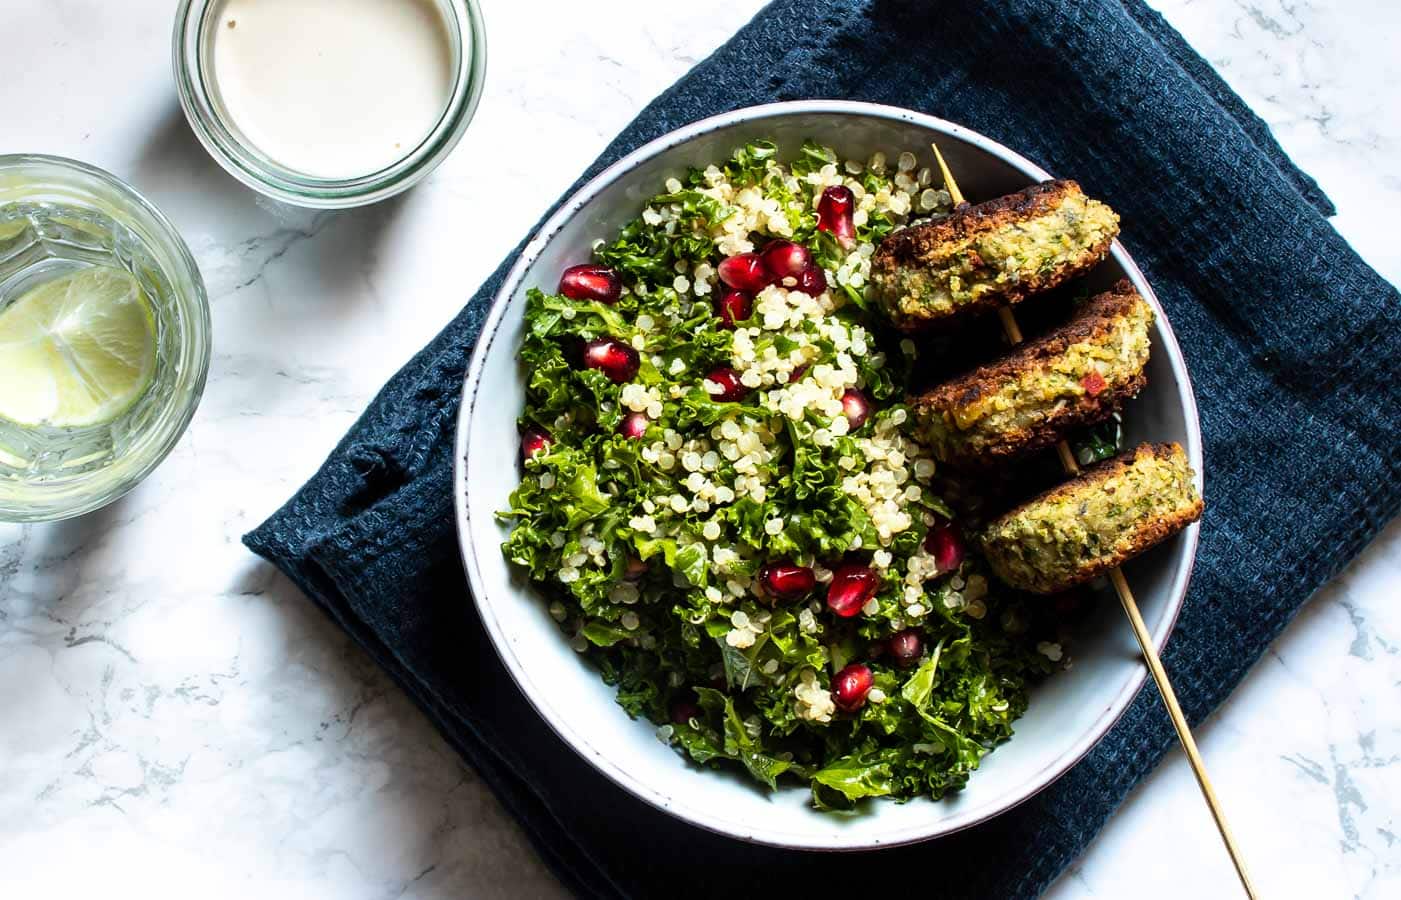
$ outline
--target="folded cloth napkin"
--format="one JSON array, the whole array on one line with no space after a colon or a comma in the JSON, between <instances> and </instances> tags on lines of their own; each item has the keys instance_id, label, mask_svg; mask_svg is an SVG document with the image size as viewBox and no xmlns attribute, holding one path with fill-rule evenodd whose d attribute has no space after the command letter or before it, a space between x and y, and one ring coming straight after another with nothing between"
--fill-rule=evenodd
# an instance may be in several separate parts
<instances>
[{"instance_id":1,"label":"folded cloth napkin","mask_svg":"<svg viewBox=\"0 0 1401 900\"><path fill-rule=\"evenodd\" d=\"M1204 433L1208 504L1193 587L1165 656L1190 719L1199 720L1220 703L1309 595L1358 551L1397 510L1401 491L1398 297L1396 291L1361 261L1325 220L1333 208L1314 183L1290 163L1262 124L1162 19L1137 0L940 0L780 0L646 109L591 167L585 178L647 140L708 114L774 100L839 97L905 106L964 123L1022 152L1055 174L1075 177L1122 214L1124 242L1143 268L1172 320L1195 380ZM560 742L517 692L478 623L459 562L452 504L453 432L466 360L509 259L469 302L459 317L389 383L319 472L285 507L246 539L249 547L278 565L391 672L516 816L562 880L583 897L730 894L788 896L932 876L941 896L1016 897L1038 894L1084 847L1114 809L1173 743L1173 733L1151 686L1086 760L1040 795L986 824L935 842L858 857L793 852L742 844L678 823L613 786Z\"/></svg>"}]
</instances>

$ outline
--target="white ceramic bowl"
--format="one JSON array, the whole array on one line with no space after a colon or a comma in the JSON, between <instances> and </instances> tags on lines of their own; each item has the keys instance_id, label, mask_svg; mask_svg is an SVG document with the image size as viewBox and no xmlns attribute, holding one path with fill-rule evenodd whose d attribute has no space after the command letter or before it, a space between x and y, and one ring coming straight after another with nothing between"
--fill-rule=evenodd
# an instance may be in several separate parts
<instances>
[{"instance_id":1,"label":"white ceramic bowl","mask_svg":"<svg viewBox=\"0 0 1401 900\"><path fill-rule=\"evenodd\" d=\"M496 648L524 694L564 741L623 789L685 821L738 839L794 848L852 850L920 841L975 824L1016 805L1058 778L1106 734L1144 682L1146 673L1127 622L1108 606L1078 634L1074 666L1038 686L1012 740L990 754L962 792L943 801L868 802L858 814L824 814L810 808L808 787L793 785L770 794L739 774L698 768L659 741L650 722L628 720L608 687L569 644L526 579L506 562L499 548L508 531L494 518L518 480L516 418L524 403L524 381L517 360L527 288L554 289L565 266L589 260L592 240L611 237L670 176L725 158L748 139L776 140L785 159L808 137L835 148L842 157L864 159L873 152L926 148L935 138L968 197L984 200L1051 177L1043 169L985 137L946 121L902 109L851 102L811 101L769 105L732 112L683 127L638 149L600 174L570 198L529 243L504 282L478 341L465 383L457 446L456 505L462 551L475 603ZM1117 242L1111 257L1090 278L1095 288L1127 276L1158 312L1146 391L1125 410L1126 442L1176 440L1185 447L1195 471L1201 473L1201 442L1190 382L1177 344L1148 283ZM1184 598L1197 540L1196 525L1125 567L1157 646L1164 644Z\"/></svg>"}]
</instances>

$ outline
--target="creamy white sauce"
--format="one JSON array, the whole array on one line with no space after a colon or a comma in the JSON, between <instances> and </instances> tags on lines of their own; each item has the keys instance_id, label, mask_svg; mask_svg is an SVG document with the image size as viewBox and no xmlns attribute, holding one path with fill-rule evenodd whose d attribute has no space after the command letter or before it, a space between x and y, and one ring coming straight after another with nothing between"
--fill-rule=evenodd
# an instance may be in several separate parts
<instances>
[{"instance_id":1,"label":"creamy white sauce","mask_svg":"<svg viewBox=\"0 0 1401 900\"><path fill-rule=\"evenodd\" d=\"M434 0L226 0L217 7L212 25L212 77L230 122L247 142L280 165L309 176L340 179L373 174L405 157L430 134L447 107L455 79L452 45L444 15Z\"/></svg>"}]
</instances>

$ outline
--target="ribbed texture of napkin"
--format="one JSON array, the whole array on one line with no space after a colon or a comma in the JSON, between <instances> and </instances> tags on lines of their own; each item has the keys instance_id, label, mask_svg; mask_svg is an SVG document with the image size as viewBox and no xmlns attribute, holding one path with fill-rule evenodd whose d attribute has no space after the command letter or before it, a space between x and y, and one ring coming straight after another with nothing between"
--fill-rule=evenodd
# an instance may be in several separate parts
<instances>
[{"instance_id":1,"label":"ribbed texture of napkin","mask_svg":"<svg viewBox=\"0 0 1401 900\"><path fill-rule=\"evenodd\" d=\"M1324 219L1333 209L1312 180L1292 166L1263 125L1161 18L1136 0L965 0L862 2L779 0L648 108L620 135L584 177L653 137L712 113L775 100L842 97L904 106L965 124L1020 151L1053 173L1075 178L1122 214L1124 243L1145 271L1172 321L1194 378L1204 432L1208 507L1192 589L1165 657L1190 719L1199 720L1220 703L1313 591L1347 562L1397 511L1401 487L1398 298L1395 290L1362 262ZM391 381L319 472L286 506L245 540L252 549L276 563L388 670L513 811L558 875L581 896L861 896L871 890L992 898L1034 896L1073 860L1175 739L1156 695L1147 687L1104 741L1067 775L1032 800L984 825L935 842L858 857L783 851L740 844L678 823L615 788L558 740L517 692L475 617L458 557L452 500L453 431L467 358L506 261L450 326Z\"/></svg>"}]
</instances>

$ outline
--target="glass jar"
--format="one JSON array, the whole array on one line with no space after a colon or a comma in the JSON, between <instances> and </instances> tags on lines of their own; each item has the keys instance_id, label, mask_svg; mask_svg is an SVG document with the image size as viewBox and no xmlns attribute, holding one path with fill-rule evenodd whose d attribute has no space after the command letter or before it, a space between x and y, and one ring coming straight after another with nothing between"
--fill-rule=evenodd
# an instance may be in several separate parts
<instances>
[{"instance_id":1,"label":"glass jar","mask_svg":"<svg viewBox=\"0 0 1401 900\"><path fill-rule=\"evenodd\" d=\"M353 207L377 202L407 190L431 173L460 141L477 107L484 84L486 49L483 21L476 0L434 0L442 14L451 48L452 86L446 109L428 136L396 162L376 172L349 178L324 178L301 173L276 162L243 137L221 101L212 67L213 43L221 0L181 0L175 20L173 53L176 85L185 114L199 140L222 167L244 184L269 197L298 206L329 209Z\"/></svg>"},{"instance_id":2,"label":"glass jar","mask_svg":"<svg viewBox=\"0 0 1401 900\"><path fill-rule=\"evenodd\" d=\"M98 421L53 426L46 421L22 423L0 416L0 521L32 522L66 518L89 512L116 500L145 478L171 451L191 421L205 386L210 360L210 312L204 284L190 250L167 218L133 189L105 171L69 159L34 155L0 155L0 315L11 305L47 283L92 270L122 270L121 278L139 288L141 322L145 320L146 380L127 406ZM63 301L101 319L104 303L66 297ZM82 314L65 305L64 315L71 318Z\"/></svg>"}]
</instances>

